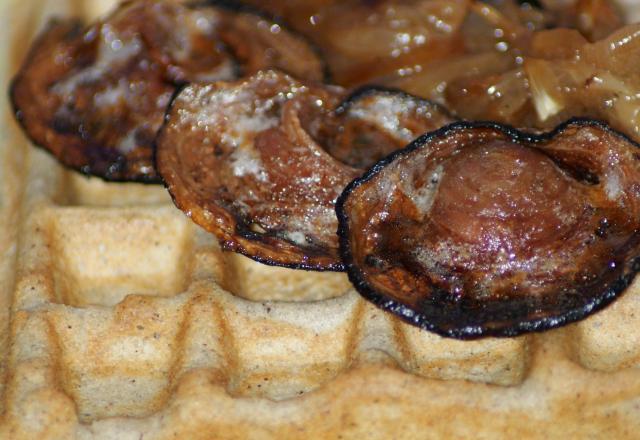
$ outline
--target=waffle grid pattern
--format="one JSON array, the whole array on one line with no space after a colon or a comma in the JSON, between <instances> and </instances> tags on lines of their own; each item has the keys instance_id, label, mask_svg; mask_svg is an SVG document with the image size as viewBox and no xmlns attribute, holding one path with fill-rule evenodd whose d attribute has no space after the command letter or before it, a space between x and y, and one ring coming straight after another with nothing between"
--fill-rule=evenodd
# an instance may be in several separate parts
<instances>
[{"instance_id":1,"label":"waffle grid pattern","mask_svg":"<svg viewBox=\"0 0 640 440\"><path fill-rule=\"evenodd\" d=\"M526 438L596 437L635 438L640 430L640 325L640 293L636 284L612 307L576 325L539 335L466 342L447 340L411 327L363 302L342 274L307 273L262 266L241 256L222 253L212 238L175 210L163 188L126 184L108 184L64 170L46 153L32 148L17 129L3 96L0 117L0 256L0 438L132 438L394 438L519 436ZM4 91L30 40L52 11L63 14L77 10L91 17L111 6L105 2L27 2L29 7L18 8L17 0L0 2L1 86Z\"/></svg>"}]
</instances>

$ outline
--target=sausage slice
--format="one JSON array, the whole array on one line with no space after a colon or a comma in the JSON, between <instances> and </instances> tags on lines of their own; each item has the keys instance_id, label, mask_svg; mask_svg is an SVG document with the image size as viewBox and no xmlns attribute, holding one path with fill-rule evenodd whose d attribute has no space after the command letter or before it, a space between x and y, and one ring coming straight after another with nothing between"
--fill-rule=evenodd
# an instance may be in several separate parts
<instances>
[{"instance_id":1,"label":"sausage slice","mask_svg":"<svg viewBox=\"0 0 640 440\"><path fill-rule=\"evenodd\" d=\"M17 117L32 140L52 153L64 164L85 173L116 181L135 181L155 183L161 181L153 165L153 144L169 102L177 87L186 82L228 80L272 66L288 69L304 78L319 80L323 78L325 67L315 50L303 39L264 17L207 4L188 6L173 1L144 0L124 3L110 16L85 29L78 21L53 21L35 43L23 67L14 80L11 95Z\"/></svg>"},{"instance_id":2,"label":"sausage slice","mask_svg":"<svg viewBox=\"0 0 640 440\"><path fill-rule=\"evenodd\" d=\"M216 235L225 249L239 252L264 263L313 270L342 270L343 266L338 254L336 199L350 181L362 174L364 164L372 163L380 155L400 148L419 134L437 128L446 117L439 112L439 107L398 92L371 91L346 98L344 89L310 82L302 82L277 71L266 71L241 81L189 85L176 97L158 140L158 168L177 205L197 223ZM357 154L351 155L350 148L358 148ZM384 149L375 143L383 139Z\"/></svg>"},{"instance_id":3,"label":"sausage slice","mask_svg":"<svg viewBox=\"0 0 640 440\"><path fill-rule=\"evenodd\" d=\"M468 339L486 336L509 336L552 328L581 319L611 302L631 283L640 267L640 151L637 144L602 123L588 120L571 120L546 135L535 136L493 123L456 123L422 137L403 150L376 164L365 176L352 182L337 202L341 254L353 284L367 298L412 324L445 336Z\"/></svg>"}]
</instances>

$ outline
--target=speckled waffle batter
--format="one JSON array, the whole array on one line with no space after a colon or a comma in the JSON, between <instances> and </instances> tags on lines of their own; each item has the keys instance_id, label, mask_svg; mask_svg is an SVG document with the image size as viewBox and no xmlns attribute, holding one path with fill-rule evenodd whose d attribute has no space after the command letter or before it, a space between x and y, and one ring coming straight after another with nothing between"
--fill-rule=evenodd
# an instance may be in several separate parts
<instances>
[{"instance_id":1,"label":"speckled waffle batter","mask_svg":"<svg viewBox=\"0 0 640 440\"><path fill-rule=\"evenodd\" d=\"M241 256L221 253L214 240L175 209L164 189L127 184L108 184L66 171L47 154L31 147L15 125L4 95L0 107L0 346L0 439L96 438L100 439L239 438L637 438L640 426L640 298L637 283L611 307L578 324L538 335L467 342L444 339L407 325L366 303L354 292L343 274L312 273L262 266ZM80 13L93 17L113 6L108 2L51 2L0 0L0 89L5 90L34 33L50 14Z\"/></svg>"}]
</instances>

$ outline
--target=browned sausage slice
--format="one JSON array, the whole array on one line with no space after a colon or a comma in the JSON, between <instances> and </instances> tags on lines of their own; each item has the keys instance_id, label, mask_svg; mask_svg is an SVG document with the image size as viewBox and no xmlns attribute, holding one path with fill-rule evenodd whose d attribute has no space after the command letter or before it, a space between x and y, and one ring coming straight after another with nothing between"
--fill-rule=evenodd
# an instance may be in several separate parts
<instances>
[{"instance_id":1,"label":"browned sausage slice","mask_svg":"<svg viewBox=\"0 0 640 440\"><path fill-rule=\"evenodd\" d=\"M358 94L342 102L345 92L340 88L296 80L282 73L267 71L238 82L187 86L176 98L158 140L158 168L178 206L196 222L216 235L225 249L236 251L268 264L316 270L343 270L338 254L337 225L334 202L347 184L362 173L361 165L376 160L381 150L376 141L383 140L385 152L396 150L421 133L435 129L446 119L436 106L404 94L385 90ZM359 139L356 167L347 164L330 154L337 150L348 156L353 139Z\"/></svg>"},{"instance_id":2,"label":"browned sausage slice","mask_svg":"<svg viewBox=\"0 0 640 440\"><path fill-rule=\"evenodd\" d=\"M640 241L640 151L635 143L601 123L575 119L542 136L529 135L492 123L457 123L423 137L378 165L347 188L336 205L340 224L341 252L352 282L365 297L415 325L451 337L511 336L526 332L547 329L578 320L605 306L626 288L639 269Z\"/></svg>"},{"instance_id":3,"label":"browned sausage slice","mask_svg":"<svg viewBox=\"0 0 640 440\"><path fill-rule=\"evenodd\" d=\"M305 40L264 17L210 5L187 6L173 1L144 0L135 2L126 2L110 16L85 29L77 22L53 22L38 39L13 84L11 94L17 117L33 141L51 152L64 164L87 174L96 175L108 180L154 182L160 181L153 165L153 143L170 100L178 85L189 82L235 79L239 75L274 66L291 70L294 74L311 79L322 79L325 70L321 59Z\"/></svg>"}]
</instances>

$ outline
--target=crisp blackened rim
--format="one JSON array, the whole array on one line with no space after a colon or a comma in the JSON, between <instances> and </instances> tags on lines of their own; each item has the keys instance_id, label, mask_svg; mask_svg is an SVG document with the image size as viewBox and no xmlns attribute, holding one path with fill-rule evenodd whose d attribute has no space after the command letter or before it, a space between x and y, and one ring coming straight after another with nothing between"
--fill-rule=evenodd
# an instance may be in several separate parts
<instances>
[{"instance_id":1,"label":"crisp blackened rim","mask_svg":"<svg viewBox=\"0 0 640 440\"><path fill-rule=\"evenodd\" d=\"M512 337L531 332L539 332L562 326L580 320L610 304L632 283L640 268L640 255L625 262L621 276L615 280L605 289L582 306L565 313L561 316L546 317L521 321L507 328L495 329L487 329L480 326L472 326L449 329L439 328L436 324L429 322L428 318L409 307L378 292L367 283L363 273L354 262L349 242L349 233L348 216L345 210L345 204L352 191L373 179L388 165L400 157L405 156L422 147L428 142L453 132L480 128L497 130L509 137L515 142L523 142L533 144L549 141L571 127L596 127L614 135L640 149L640 145L624 134L617 131L602 121L585 118L572 118L548 132L540 134L527 133L516 129L511 126L489 121L456 122L421 136L404 148L393 153L378 162L361 177L353 180L345 189L336 202L336 211L339 225L338 230L340 254L350 281L361 295L380 308L394 314L404 321L421 328L446 337L469 340L485 337Z\"/></svg>"},{"instance_id":2,"label":"crisp blackened rim","mask_svg":"<svg viewBox=\"0 0 640 440\"><path fill-rule=\"evenodd\" d=\"M223 250L238 253L257 262L268 266L302 270L320 272L345 272L345 266L340 260L334 264L322 265L307 264L303 262L299 263L286 263L272 260L266 257L256 255L249 251L236 240L225 240L212 233L218 240ZM165 112L162 124L155 138L154 145L153 164L160 178L171 198L175 206L183 212L186 212L186 207L176 197L170 189L169 184L162 174L158 165L158 154L159 150L157 142L163 137L178 97L181 93L189 84L184 84L176 88L176 89ZM254 232L247 228L243 222L234 215L235 222L233 235L242 237L244 239L265 243L262 239L262 235ZM341 256L338 251L338 258Z\"/></svg>"},{"instance_id":3,"label":"crisp blackened rim","mask_svg":"<svg viewBox=\"0 0 640 440\"><path fill-rule=\"evenodd\" d=\"M445 116L453 120L458 119L453 116L449 110L442 105L430 100L419 97L397 88L375 85L364 85L355 89L338 105L334 111L336 115L341 115L349 111L352 106L362 99L374 96L381 96L398 97L416 102L419 105L432 107L440 112Z\"/></svg>"},{"instance_id":4,"label":"crisp blackened rim","mask_svg":"<svg viewBox=\"0 0 640 440\"><path fill-rule=\"evenodd\" d=\"M333 77L330 68L321 48L307 36L293 29L282 17L278 16L256 6L247 4L237 0L200 0L192 3L192 6L200 6L204 5L218 7L233 12L251 14L259 17L265 20L270 21L284 29L285 31L298 38L307 45L320 61L322 69L322 82L327 84L332 83Z\"/></svg>"}]
</instances>

